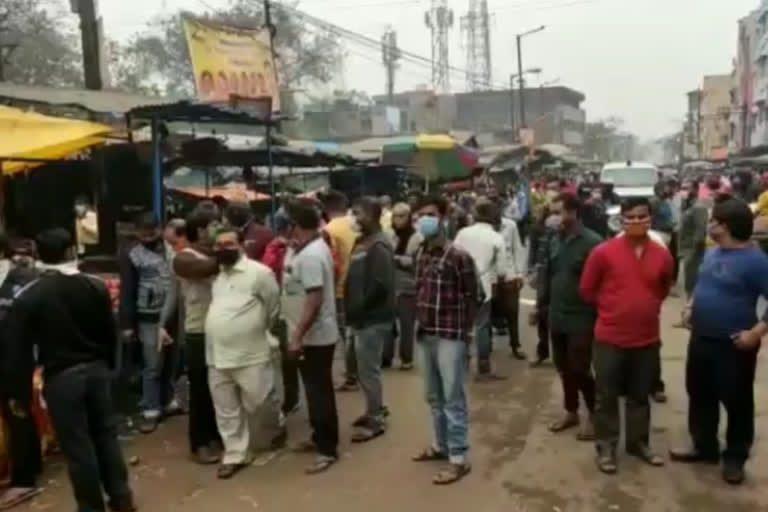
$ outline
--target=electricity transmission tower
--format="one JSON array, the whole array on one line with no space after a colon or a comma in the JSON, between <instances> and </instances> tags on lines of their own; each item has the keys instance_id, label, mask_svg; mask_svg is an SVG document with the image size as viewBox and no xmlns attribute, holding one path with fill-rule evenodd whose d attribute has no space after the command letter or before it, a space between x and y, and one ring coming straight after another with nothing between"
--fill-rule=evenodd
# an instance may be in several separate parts
<instances>
[{"instance_id":1,"label":"electricity transmission tower","mask_svg":"<svg viewBox=\"0 0 768 512\"><path fill-rule=\"evenodd\" d=\"M397 45L397 33L391 28L386 31L382 37L382 61L386 70L386 91L389 104L393 102L395 83L395 72L398 67L397 63L401 57L401 53Z\"/></svg>"},{"instance_id":2,"label":"electricity transmission tower","mask_svg":"<svg viewBox=\"0 0 768 512\"><path fill-rule=\"evenodd\" d=\"M449 29L453 26L454 20L453 12L447 5L447 0L432 0L430 10L425 13L425 24L431 31L431 39L432 83L433 90L437 93L445 93L450 92L449 55Z\"/></svg>"},{"instance_id":3,"label":"electricity transmission tower","mask_svg":"<svg viewBox=\"0 0 768 512\"><path fill-rule=\"evenodd\" d=\"M466 79L468 90L475 91L490 88L491 74L490 29L489 16L487 0L470 0L468 12L461 18L460 22L467 59L466 70Z\"/></svg>"}]
</instances>

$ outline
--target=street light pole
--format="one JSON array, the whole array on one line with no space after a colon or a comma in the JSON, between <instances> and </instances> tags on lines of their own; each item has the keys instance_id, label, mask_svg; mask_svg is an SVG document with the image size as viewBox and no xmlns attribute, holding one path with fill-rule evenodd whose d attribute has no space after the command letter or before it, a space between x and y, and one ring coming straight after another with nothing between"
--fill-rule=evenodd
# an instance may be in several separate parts
<instances>
[{"instance_id":1,"label":"street light pole","mask_svg":"<svg viewBox=\"0 0 768 512\"><path fill-rule=\"evenodd\" d=\"M542 31L547 27L543 25L535 29L516 35L518 66L519 92L520 128L526 128L527 126L525 115L525 101L524 92L525 82L523 73L522 52L521 44L523 37Z\"/></svg>"}]
</instances>

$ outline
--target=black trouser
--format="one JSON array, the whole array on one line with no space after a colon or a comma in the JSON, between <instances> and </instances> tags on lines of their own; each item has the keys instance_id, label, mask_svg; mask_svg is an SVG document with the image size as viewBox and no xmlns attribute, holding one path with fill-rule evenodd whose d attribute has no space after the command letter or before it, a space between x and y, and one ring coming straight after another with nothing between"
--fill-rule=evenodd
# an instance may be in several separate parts
<instances>
[{"instance_id":1,"label":"black trouser","mask_svg":"<svg viewBox=\"0 0 768 512\"><path fill-rule=\"evenodd\" d=\"M680 267L679 263L678 250L678 233L673 231L669 233L670 239L669 250L673 258L673 283L676 284L678 280Z\"/></svg>"},{"instance_id":2,"label":"black trouser","mask_svg":"<svg viewBox=\"0 0 768 512\"><path fill-rule=\"evenodd\" d=\"M310 424L313 430L312 440L320 454L337 458L338 435L338 417L332 377L332 368L334 356L335 344L327 346L305 346L302 360L300 364L300 370L305 390L309 415Z\"/></svg>"},{"instance_id":3,"label":"black trouser","mask_svg":"<svg viewBox=\"0 0 768 512\"><path fill-rule=\"evenodd\" d=\"M2 401L2 413L7 429L7 443L11 468L11 487L30 488L36 487L36 480L42 470L42 464L41 443L34 418L31 411L31 404L20 404L23 414L22 418L12 413L7 400L3 396Z\"/></svg>"},{"instance_id":4,"label":"black trouser","mask_svg":"<svg viewBox=\"0 0 768 512\"><path fill-rule=\"evenodd\" d=\"M291 411L299 402L299 368L296 359L289 354L288 349L289 342L287 324L281 319L276 323L272 332L278 338L281 355L281 369L283 388L283 398L282 409L285 414Z\"/></svg>"},{"instance_id":5,"label":"black trouser","mask_svg":"<svg viewBox=\"0 0 768 512\"><path fill-rule=\"evenodd\" d=\"M105 508L102 492L102 487L110 499L110 506L114 508L127 507L132 501L132 494L128 484L128 474L117 438L117 417L114 411L110 390L110 373L105 363L82 363L47 378L44 392L52 423L62 450L67 460L70 478L79 512L103 512Z\"/></svg>"},{"instance_id":6,"label":"black trouser","mask_svg":"<svg viewBox=\"0 0 768 512\"><path fill-rule=\"evenodd\" d=\"M496 287L492 304L492 319L499 318L502 326L507 329L509 336L509 344L512 349L520 349L519 324L519 302L520 290L515 283L506 282Z\"/></svg>"},{"instance_id":7,"label":"black trouser","mask_svg":"<svg viewBox=\"0 0 768 512\"><path fill-rule=\"evenodd\" d=\"M727 446L723 456L727 461L743 464L748 457L754 438L754 385L757 356L757 351L742 351L734 347L731 339L714 339L693 336L689 344L686 371L686 386L689 397L688 426L695 446L703 454L715 456L719 453L718 431L721 402L729 415L726 436Z\"/></svg>"},{"instance_id":8,"label":"black trouser","mask_svg":"<svg viewBox=\"0 0 768 512\"><path fill-rule=\"evenodd\" d=\"M400 294L397 298L397 318L399 323L398 336L398 349L399 358L402 364L409 364L413 363L416 313L416 299L415 295L406 295ZM389 336L384 344L383 361L386 363L391 363L395 354L395 341L396 335Z\"/></svg>"},{"instance_id":9,"label":"black trouser","mask_svg":"<svg viewBox=\"0 0 768 512\"><path fill-rule=\"evenodd\" d=\"M615 448L618 443L620 432L619 396L626 394L626 448L632 449L642 445L648 445L650 434L650 407L649 398L657 372L659 344L636 348L623 348L600 341L596 341L593 350L593 360L596 384L595 431L598 444Z\"/></svg>"},{"instance_id":10,"label":"black trouser","mask_svg":"<svg viewBox=\"0 0 768 512\"><path fill-rule=\"evenodd\" d=\"M215 442L221 443L221 439L217 428L215 412L208 380L208 368L206 360L205 335L201 333L186 333L186 342L187 376L189 384L189 409L188 428L189 446L192 453L196 453L199 448L210 445Z\"/></svg>"},{"instance_id":11,"label":"black trouser","mask_svg":"<svg viewBox=\"0 0 768 512\"><path fill-rule=\"evenodd\" d=\"M550 356L550 337L548 311L545 307L538 310L538 314L536 320L536 324L538 337L538 341L536 350L538 360L547 360Z\"/></svg>"},{"instance_id":12,"label":"black trouser","mask_svg":"<svg viewBox=\"0 0 768 512\"><path fill-rule=\"evenodd\" d=\"M552 331L552 339L553 359L559 373L563 389L564 399L564 409L570 413L577 413L579 408L579 394L581 394L586 407L590 414L594 413L595 403L595 381L591 370L592 356L593 335L591 330L577 334Z\"/></svg>"}]
</instances>

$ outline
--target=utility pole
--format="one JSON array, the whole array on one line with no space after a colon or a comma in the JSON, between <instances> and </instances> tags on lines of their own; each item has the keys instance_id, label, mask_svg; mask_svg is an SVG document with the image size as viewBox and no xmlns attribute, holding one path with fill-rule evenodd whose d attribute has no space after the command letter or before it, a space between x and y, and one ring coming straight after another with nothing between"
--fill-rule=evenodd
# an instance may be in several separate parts
<instances>
[{"instance_id":1,"label":"utility pole","mask_svg":"<svg viewBox=\"0 0 768 512\"><path fill-rule=\"evenodd\" d=\"M401 53L397 45L397 33L391 28L386 31L382 37L382 61L385 67L386 73L386 91L389 105L393 104L395 84L395 72L398 67L398 62L401 57Z\"/></svg>"},{"instance_id":2,"label":"utility pole","mask_svg":"<svg viewBox=\"0 0 768 512\"><path fill-rule=\"evenodd\" d=\"M513 138L514 139L517 137L516 132L516 127L515 104L515 79L516 75L512 74L510 76L510 125Z\"/></svg>"},{"instance_id":3,"label":"utility pole","mask_svg":"<svg viewBox=\"0 0 768 512\"><path fill-rule=\"evenodd\" d=\"M519 90L520 129L526 128L524 91L525 81L523 73L522 54L521 45L522 35L518 34L516 37L517 49L518 70Z\"/></svg>"},{"instance_id":4,"label":"utility pole","mask_svg":"<svg viewBox=\"0 0 768 512\"><path fill-rule=\"evenodd\" d=\"M523 73L522 52L522 41L523 37L543 31L547 26L543 25L535 29L516 35L518 66L519 92L520 100L519 109L520 107L520 128L527 128L527 125L525 115L525 99L524 95L525 81Z\"/></svg>"},{"instance_id":5,"label":"utility pole","mask_svg":"<svg viewBox=\"0 0 768 512\"><path fill-rule=\"evenodd\" d=\"M95 0L71 0L72 11L80 16L80 26L81 34L85 83L86 88L92 90L100 90L104 87L102 70L101 45L99 22L96 9Z\"/></svg>"}]
</instances>

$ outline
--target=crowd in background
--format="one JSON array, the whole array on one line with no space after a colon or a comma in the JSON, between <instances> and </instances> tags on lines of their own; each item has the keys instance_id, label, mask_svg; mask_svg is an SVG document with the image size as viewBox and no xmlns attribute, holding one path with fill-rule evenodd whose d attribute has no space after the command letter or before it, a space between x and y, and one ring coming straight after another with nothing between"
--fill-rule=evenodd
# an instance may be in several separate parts
<instances>
[{"instance_id":1,"label":"crowd in background","mask_svg":"<svg viewBox=\"0 0 768 512\"><path fill-rule=\"evenodd\" d=\"M608 475L618 471L619 397L626 396L626 452L655 467L665 461L650 445L650 399L666 402L661 370L661 306L682 275L688 303L680 325L692 329L686 374L692 446L669 454L677 462L723 463L723 476L728 483L740 484L754 435L753 388L757 349L768 325L754 314L758 297L768 295L768 259L750 239L768 213L768 191L758 197L754 184L737 175L728 182L715 174L703 180L661 180L653 198L628 198L621 203L620 232L614 234L608 214L609 193L598 185L546 178L516 187L485 185L459 195L408 193L406 201L393 204L389 197L362 197L350 205L344 194L333 189L308 198L286 200L265 225L246 204L231 203L222 211L214 202L200 202L185 219L171 219L163 226L150 214L136 218L134 238L121 247L118 312L103 281L80 272L75 261L89 235L84 222L75 241L64 229L42 232L33 245L13 247L0 235L0 309L3 413L11 441L12 481L0 504L9 507L36 495L41 467L37 427L30 414L32 373L36 365L44 367L46 399L80 512L135 509L118 438L134 429L151 435L166 418L187 412L189 454L198 464L218 464L217 477L227 480L249 465L258 451L289 448L315 455L305 472L318 474L338 463L339 423L335 392L361 391L365 407L353 424L352 443L366 443L386 434L390 412L383 389L382 370L394 366L407 373L418 363L433 424L433 439L412 457L415 462L442 462L433 483L450 485L470 473L469 415L465 382L473 358L478 383L505 381L491 366L494 339L506 339L512 358L527 361L520 339L520 297L526 283L534 289L535 307L529 318L539 337L530 364L537 367L552 356L563 387L563 414L548 427L554 434L577 428L577 440L595 442L597 468ZM312 433L308 440L291 439L284 420L305 404ZM726 450L721 453L717 438L719 401L725 405L729 418ZM131 422L130 387L139 383L138 421ZM79 219L88 216L89 206L77 203ZM337 359L343 379L334 382ZM754 216L747 203L759 198Z\"/></svg>"}]
</instances>

